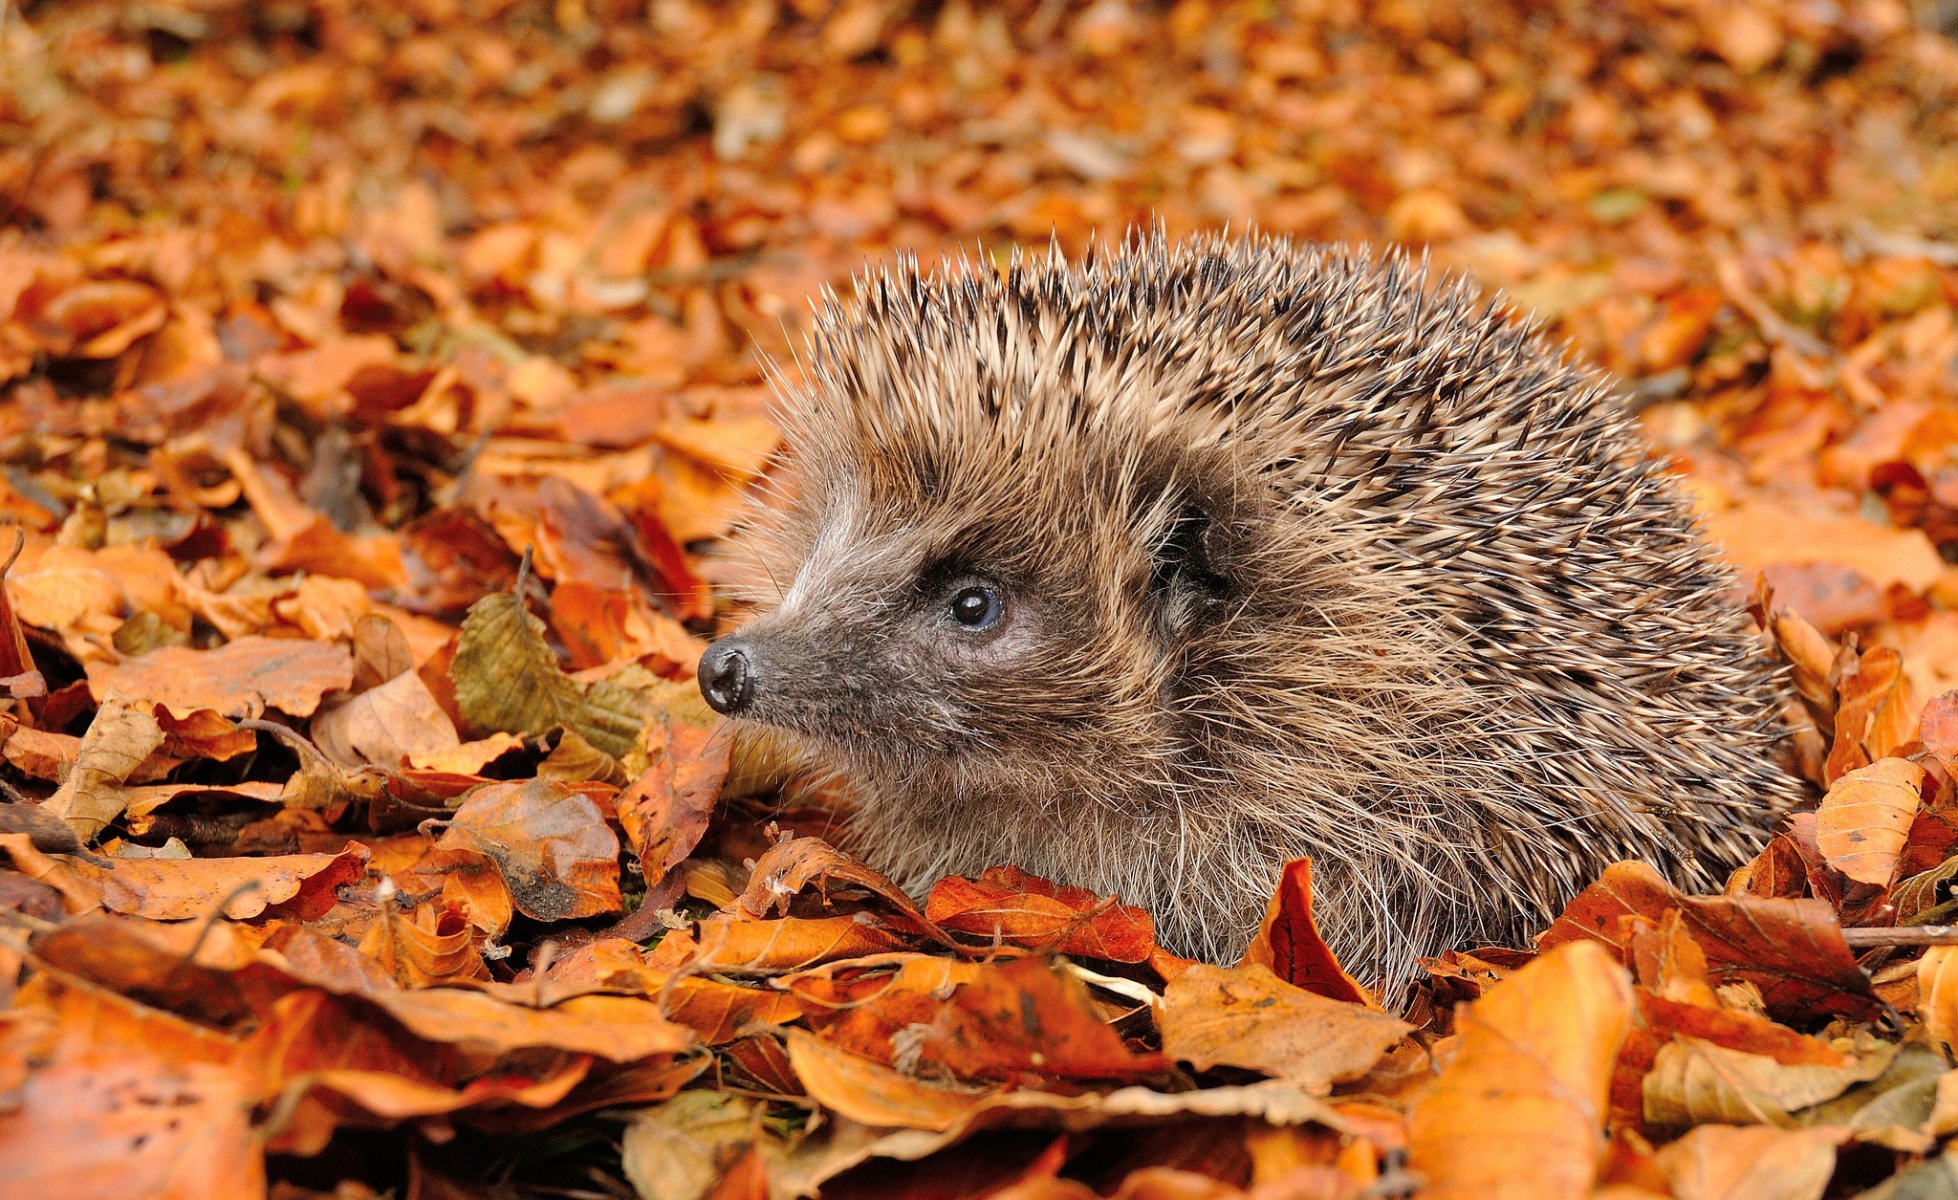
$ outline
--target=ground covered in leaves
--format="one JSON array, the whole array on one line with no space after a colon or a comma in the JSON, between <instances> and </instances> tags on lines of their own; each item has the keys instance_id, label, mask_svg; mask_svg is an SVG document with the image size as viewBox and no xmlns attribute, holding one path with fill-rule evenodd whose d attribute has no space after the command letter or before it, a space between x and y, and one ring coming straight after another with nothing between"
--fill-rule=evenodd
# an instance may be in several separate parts
<instances>
[{"instance_id":1,"label":"ground covered in leaves","mask_svg":"<svg viewBox=\"0 0 1958 1200\"><path fill-rule=\"evenodd\" d=\"M0 1191L69 1197L570 1196L1011 1195L1021 1197L1934 1197L1958 1192L1958 950L1946 921L1958 857L1958 255L1958 52L1934 3L1699 0L1519 3L688 3L683 0L48 0L0 5L0 506L18 533L0 619ZM770 807L764 763L731 762L689 680L718 612L712 546L774 454L762 365L794 344L813 293L894 250L1086 242L1159 217L1172 233L1246 223L1307 238L1428 244L1621 376L1727 546L1801 692L1803 761L1824 794L1718 896L1681 896L1640 864L1614 866L1529 948L1465 948L1425 965L1411 1012L1385 1014L1333 962L1313 930L1309 865L1288 872L1245 963L1197 966L1155 947L1149 914L1002 869L910 899L834 845L830 814Z\"/></svg>"}]
</instances>

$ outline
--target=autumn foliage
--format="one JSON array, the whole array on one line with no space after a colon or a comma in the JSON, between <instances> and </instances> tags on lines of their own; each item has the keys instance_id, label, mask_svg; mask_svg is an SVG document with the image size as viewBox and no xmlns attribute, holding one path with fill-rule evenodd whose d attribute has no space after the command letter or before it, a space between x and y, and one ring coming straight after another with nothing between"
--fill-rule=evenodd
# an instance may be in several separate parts
<instances>
[{"instance_id":1,"label":"autumn foliage","mask_svg":"<svg viewBox=\"0 0 1958 1200\"><path fill-rule=\"evenodd\" d=\"M1958 55L1949 3L1668 0L1473 4L576 0L161 0L0 3L0 631L0 1195L86 1197L833 1196L1194 1197L1902 1197L1958 1194L1958 935L1958 242ZM837 815L806 790L784 808L765 756L734 756L691 683L734 562L714 549L774 460L766 363L790 373L809 298L890 253L1084 244L1157 219L1172 232L1251 224L1299 238L1406 242L1477 278L1619 377L1730 555L1796 694L1791 756L1818 794L1718 896L1684 896L1642 863L1615 865L1526 947L1463 947L1421 966L1411 1011L1383 1012L1318 938L1308 862L1292 864L1243 963L1191 964L1155 945L1151 913L1001 866L911 898L848 852Z\"/></svg>"}]
</instances>

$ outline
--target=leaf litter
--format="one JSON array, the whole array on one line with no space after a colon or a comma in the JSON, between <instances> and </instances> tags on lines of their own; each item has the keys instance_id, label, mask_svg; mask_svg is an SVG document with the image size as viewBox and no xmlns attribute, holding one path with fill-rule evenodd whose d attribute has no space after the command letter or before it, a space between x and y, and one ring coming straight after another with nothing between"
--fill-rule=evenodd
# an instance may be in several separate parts
<instances>
[{"instance_id":1,"label":"leaf litter","mask_svg":"<svg viewBox=\"0 0 1958 1200\"><path fill-rule=\"evenodd\" d=\"M10 6L0 26L0 516L17 528L0 613L0 1178L24 1193L106 1196L808 1195L1239 1196L1903 1197L1957 1192L1958 597L1958 44L1941 5L1630 0L1610 5L1143 4L422 0L396 5L64 2ZM771 800L783 761L728 744L688 682L741 565L716 550L775 454L765 361L789 371L810 298L869 258L1104 236L1157 218L1172 231L1250 224L1304 238L1425 243L1618 375L1732 559L1800 696L1792 749L1820 796L1715 896L1684 896L1642 863L1612 866L1528 947L1461 947L1427 964L1408 1013L1384 1014L1318 938L1308 861L1288 868L1244 963L1194 965L1155 946L1151 913L1000 866L910 898L849 851L817 780Z\"/></svg>"}]
</instances>

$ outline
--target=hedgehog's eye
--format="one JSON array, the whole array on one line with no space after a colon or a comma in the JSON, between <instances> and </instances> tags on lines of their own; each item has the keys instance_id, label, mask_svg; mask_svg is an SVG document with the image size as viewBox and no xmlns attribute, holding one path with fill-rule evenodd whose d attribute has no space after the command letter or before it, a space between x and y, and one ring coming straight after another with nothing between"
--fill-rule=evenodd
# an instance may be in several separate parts
<instances>
[{"instance_id":1,"label":"hedgehog's eye","mask_svg":"<svg viewBox=\"0 0 1958 1200\"><path fill-rule=\"evenodd\" d=\"M1003 606L997 591L990 587L975 584L966 586L955 593L950 602L949 609L952 616L961 626L974 630L983 630L997 623L1003 613Z\"/></svg>"}]
</instances>

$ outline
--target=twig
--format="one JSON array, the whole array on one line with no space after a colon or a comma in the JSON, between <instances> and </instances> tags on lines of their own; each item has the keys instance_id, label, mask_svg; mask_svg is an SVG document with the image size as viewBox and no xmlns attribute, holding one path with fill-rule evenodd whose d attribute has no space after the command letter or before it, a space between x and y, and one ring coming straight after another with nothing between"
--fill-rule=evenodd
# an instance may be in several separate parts
<instances>
[{"instance_id":1,"label":"twig","mask_svg":"<svg viewBox=\"0 0 1958 1200\"><path fill-rule=\"evenodd\" d=\"M1888 928L1876 927L1847 928L1843 930L1844 939L1852 949L1864 949L1880 947L1911 946L1958 945L1958 925L1924 925Z\"/></svg>"}]
</instances>

